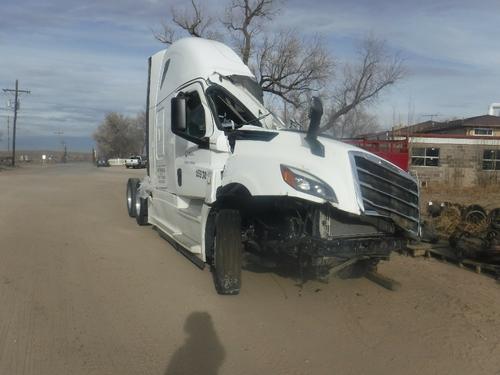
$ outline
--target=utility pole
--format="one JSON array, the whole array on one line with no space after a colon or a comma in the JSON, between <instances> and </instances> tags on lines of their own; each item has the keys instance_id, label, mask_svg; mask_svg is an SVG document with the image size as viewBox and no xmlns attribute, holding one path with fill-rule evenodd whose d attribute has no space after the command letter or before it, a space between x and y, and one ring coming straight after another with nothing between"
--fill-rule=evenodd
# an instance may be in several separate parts
<instances>
[{"instance_id":1,"label":"utility pole","mask_svg":"<svg viewBox=\"0 0 500 375\"><path fill-rule=\"evenodd\" d=\"M67 146L63 136L64 136L64 131L60 131L60 130L53 133L60 136L60 141L63 148L63 153L61 158L61 162L64 163L68 162L67 161Z\"/></svg>"},{"instance_id":2,"label":"utility pole","mask_svg":"<svg viewBox=\"0 0 500 375\"><path fill-rule=\"evenodd\" d=\"M10 93L14 92L15 99L14 106L14 111L13 130L13 134L12 155L12 165L14 168L15 164L15 155L16 139L16 135L17 113L18 109L19 101L18 103L19 94L22 93L30 94L30 90L19 90L19 86L18 81L16 78L15 89L3 89L3 91L7 93L10 92Z\"/></svg>"},{"instance_id":3,"label":"utility pole","mask_svg":"<svg viewBox=\"0 0 500 375\"><path fill-rule=\"evenodd\" d=\"M10 116L7 116L7 142L8 150L6 151L10 152Z\"/></svg>"}]
</instances>

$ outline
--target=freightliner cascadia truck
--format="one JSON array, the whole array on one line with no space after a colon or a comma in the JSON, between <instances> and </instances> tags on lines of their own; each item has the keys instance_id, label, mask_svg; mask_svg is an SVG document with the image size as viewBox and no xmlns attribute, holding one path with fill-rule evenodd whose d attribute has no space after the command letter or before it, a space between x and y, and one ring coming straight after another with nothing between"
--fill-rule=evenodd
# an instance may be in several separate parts
<instances>
[{"instance_id":1,"label":"freightliner cascadia truck","mask_svg":"<svg viewBox=\"0 0 500 375\"><path fill-rule=\"evenodd\" d=\"M321 100L313 98L310 109L310 121L307 131L287 129L282 120L264 105L263 93L251 71L231 48L219 42L197 38L184 38L150 57L147 102L147 121L148 163L147 176L140 180L134 178L128 179L126 196L128 212L141 225L151 224L159 233L198 266L211 265L217 292L221 294L238 294L241 286L242 252L248 252L285 262L291 260L313 277L328 278L331 270L342 271L344 276L360 276L374 268L380 260L388 260L391 252L400 248L407 239L418 238L420 233L419 206L419 188L416 179L393 164L369 152L317 133L323 110Z\"/></svg>"}]
</instances>

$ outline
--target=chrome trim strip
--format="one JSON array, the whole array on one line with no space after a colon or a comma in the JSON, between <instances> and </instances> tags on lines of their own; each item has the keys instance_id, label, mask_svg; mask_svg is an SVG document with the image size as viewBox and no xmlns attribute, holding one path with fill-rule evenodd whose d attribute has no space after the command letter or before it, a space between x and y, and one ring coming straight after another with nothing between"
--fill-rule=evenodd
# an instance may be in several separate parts
<instances>
[{"instance_id":1,"label":"chrome trim strip","mask_svg":"<svg viewBox=\"0 0 500 375\"><path fill-rule=\"evenodd\" d=\"M368 202L371 205L378 208L394 213L395 215L403 217L411 221L413 221L419 223L419 219L405 215L393 209L383 206L375 204L369 200L368 199L364 199L364 201ZM385 215L381 215L379 212L379 215L383 216L387 216Z\"/></svg>"},{"instance_id":2,"label":"chrome trim strip","mask_svg":"<svg viewBox=\"0 0 500 375\"><path fill-rule=\"evenodd\" d=\"M350 160L351 168L352 173L354 177L355 187L354 185L355 191L355 193L358 205L362 213L363 212L364 214L365 210L363 201L359 181L360 183L357 168L355 161L355 156L363 156L363 153L362 153L358 151L349 151L348 154Z\"/></svg>"},{"instance_id":3,"label":"chrome trim strip","mask_svg":"<svg viewBox=\"0 0 500 375\"><path fill-rule=\"evenodd\" d=\"M379 190L375 188L370 185L363 182L360 182L360 185L365 187L380 194L390 197L406 205L414 208L418 210L419 208L418 206L410 202L408 202L400 198L383 191Z\"/></svg>"},{"instance_id":4,"label":"chrome trim strip","mask_svg":"<svg viewBox=\"0 0 500 375\"><path fill-rule=\"evenodd\" d=\"M368 174L373 177L388 183L389 184L390 184L408 192L418 197L419 197L418 192L418 184L417 187L417 192L410 190L402 186L387 179L380 176L374 174L360 167L358 167L356 168L364 173Z\"/></svg>"}]
</instances>

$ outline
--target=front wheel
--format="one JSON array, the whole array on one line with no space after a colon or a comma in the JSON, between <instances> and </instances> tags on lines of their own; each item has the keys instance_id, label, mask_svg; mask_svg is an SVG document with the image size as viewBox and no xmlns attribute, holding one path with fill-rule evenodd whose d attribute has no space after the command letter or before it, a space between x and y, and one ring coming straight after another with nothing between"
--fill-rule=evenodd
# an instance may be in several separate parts
<instances>
[{"instance_id":1,"label":"front wheel","mask_svg":"<svg viewBox=\"0 0 500 375\"><path fill-rule=\"evenodd\" d=\"M239 212L235 210L224 209L218 212L216 219L215 227L214 266L215 266L214 275L216 289L219 294L228 295L235 295L239 293L241 285L242 251L241 228L241 218Z\"/></svg>"}]
</instances>

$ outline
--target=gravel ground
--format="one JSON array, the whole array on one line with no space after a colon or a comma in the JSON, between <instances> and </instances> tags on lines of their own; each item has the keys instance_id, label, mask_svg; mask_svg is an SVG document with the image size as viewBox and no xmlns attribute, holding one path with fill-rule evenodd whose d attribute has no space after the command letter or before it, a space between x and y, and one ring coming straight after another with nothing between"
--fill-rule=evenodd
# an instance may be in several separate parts
<instances>
[{"instance_id":1,"label":"gravel ground","mask_svg":"<svg viewBox=\"0 0 500 375\"><path fill-rule=\"evenodd\" d=\"M300 287L292 276L269 272L243 271L243 289L239 296L219 296L215 293L209 269L199 270L148 227L139 227L127 216L124 198L125 183L128 176L139 176L145 172L116 167L99 169L87 164L42 167L34 165L0 173L0 374L357 374L500 374L500 285L492 279L433 260L394 255L391 261L380 265L381 272L401 282L403 288L392 293L365 279L345 280L334 279L328 284L309 282Z\"/></svg>"}]
</instances>

